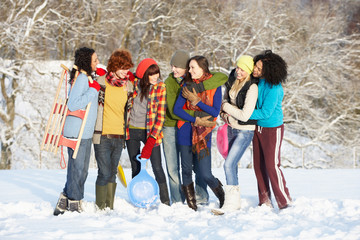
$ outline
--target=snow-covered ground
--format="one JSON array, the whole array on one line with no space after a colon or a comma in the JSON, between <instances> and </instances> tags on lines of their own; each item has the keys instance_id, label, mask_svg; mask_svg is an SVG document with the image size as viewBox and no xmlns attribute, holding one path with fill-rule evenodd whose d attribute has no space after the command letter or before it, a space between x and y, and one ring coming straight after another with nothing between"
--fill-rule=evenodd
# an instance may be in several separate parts
<instances>
[{"instance_id":1,"label":"snow-covered ground","mask_svg":"<svg viewBox=\"0 0 360 240\"><path fill-rule=\"evenodd\" d=\"M168 206L158 203L147 209L141 209L133 206L129 201L126 189L118 182L114 210L96 211L95 204L95 189L96 169L90 169L89 174L85 187L85 196L83 204L84 212L80 214L68 212L57 217L53 216L53 209L65 182L66 170L0 170L0 239L152 239L156 240L183 239L199 240L208 239L353 239L360 239L360 169L318 169L314 170L298 169L283 169L293 201L292 207L279 211L279 208L258 207L256 181L253 170L240 168L239 173L239 180L241 184L242 204L241 210L221 216L215 216L211 214L210 209L217 207L217 199L210 190L210 204L206 206L200 206L196 213L185 205L179 204ZM223 168L213 169L213 174L225 184L225 178ZM130 169L124 169L126 177L130 180ZM151 169L146 170L152 175Z\"/></svg>"}]
</instances>

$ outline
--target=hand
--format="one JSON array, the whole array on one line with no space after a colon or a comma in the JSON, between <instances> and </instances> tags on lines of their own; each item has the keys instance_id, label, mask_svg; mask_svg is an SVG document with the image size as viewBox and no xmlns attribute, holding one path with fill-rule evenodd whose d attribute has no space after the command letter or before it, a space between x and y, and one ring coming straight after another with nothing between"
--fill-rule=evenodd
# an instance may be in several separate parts
<instances>
[{"instance_id":1,"label":"hand","mask_svg":"<svg viewBox=\"0 0 360 240\"><path fill-rule=\"evenodd\" d=\"M194 114L195 119L197 117L201 118L209 116L211 117L207 120L212 121L214 121L214 117L209 114L209 113L202 111L195 111Z\"/></svg>"},{"instance_id":2,"label":"hand","mask_svg":"<svg viewBox=\"0 0 360 240\"><path fill-rule=\"evenodd\" d=\"M198 83L192 82L188 83L187 82L186 88L191 91L193 90L191 89L196 89L194 90L198 93L204 92L205 90L203 83L203 82Z\"/></svg>"},{"instance_id":3,"label":"hand","mask_svg":"<svg viewBox=\"0 0 360 240\"><path fill-rule=\"evenodd\" d=\"M189 101L190 101L193 106L196 106L201 100L201 99L197 94L195 90L196 89L192 89L192 93L191 91L189 91L186 87L182 89L182 96L188 100Z\"/></svg>"},{"instance_id":4,"label":"hand","mask_svg":"<svg viewBox=\"0 0 360 240\"><path fill-rule=\"evenodd\" d=\"M102 76L106 74L107 73L106 69L98 67L96 71L96 73L98 76Z\"/></svg>"},{"instance_id":5,"label":"hand","mask_svg":"<svg viewBox=\"0 0 360 240\"><path fill-rule=\"evenodd\" d=\"M220 116L225 123L229 124L229 114L225 113L227 112L221 111L220 114Z\"/></svg>"},{"instance_id":6,"label":"hand","mask_svg":"<svg viewBox=\"0 0 360 240\"><path fill-rule=\"evenodd\" d=\"M203 118L197 117L196 118L194 125L197 126L212 127L216 125L216 122L214 121L209 121L209 118L212 116L209 116L205 117L201 117Z\"/></svg>"},{"instance_id":7,"label":"hand","mask_svg":"<svg viewBox=\"0 0 360 240\"><path fill-rule=\"evenodd\" d=\"M153 148L155 144L156 140L155 138L151 137L149 137L146 142L145 145L142 150L141 154L141 158L148 159L150 158L152 151Z\"/></svg>"},{"instance_id":8,"label":"hand","mask_svg":"<svg viewBox=\"0 0 360 240\"><path fill-rule=\"evenodd\" d=\"M89 81L89 87L92 88L96 89L98 93L99 89L100 91L100 86L98 82L94 80L92 83Z\"/></svg>"}]
</instances>

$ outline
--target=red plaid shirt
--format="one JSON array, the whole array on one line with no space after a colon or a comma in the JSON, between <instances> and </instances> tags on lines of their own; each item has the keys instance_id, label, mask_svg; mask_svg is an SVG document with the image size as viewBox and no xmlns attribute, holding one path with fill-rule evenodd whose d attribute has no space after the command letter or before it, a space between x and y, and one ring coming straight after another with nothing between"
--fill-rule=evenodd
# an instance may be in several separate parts
<instances>
[{"instance_id":1,"label":"red plaid shirt","mask_svg":"<svg viewBox=\"0 0 360 240\"><path fill-rule=\"evenodd\" d=\"M149 95L147 105L147 114L146 121L147 137L153 136L156 140L155 147L161 144L163 136L162 128L165 120L166 106L166 86L164 82L160 82L150 87ZM134 84L134 91L133 95L130 99L129 97L127 118L126 135L126 140L130 139L129 129L130 113L133 106L134 99L138 94L139 88L138 90L138 85L139 81L136 77Z\"/></svg>"}]
</instances>

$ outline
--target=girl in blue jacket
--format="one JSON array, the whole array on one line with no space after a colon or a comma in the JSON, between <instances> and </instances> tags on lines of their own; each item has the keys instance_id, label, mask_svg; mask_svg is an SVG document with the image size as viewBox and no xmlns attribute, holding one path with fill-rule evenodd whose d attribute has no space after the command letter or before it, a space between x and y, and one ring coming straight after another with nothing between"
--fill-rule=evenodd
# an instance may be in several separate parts
<instances>
[{"instance_id":1,"label":"girl in blue jacket","mask_svg":"<svg viewBox=\"0 0 360 240\"><path fill-rule=\"evenodd\" d=\"M88 173L92 139L97 113L98 104L97 103L100 86L93 78L92 82L88 81L94 71L95 72L99 63L97 55L93 49L83 47L75 51L75 59L74 66L70 75L70 84L72 85L67 104L69 111L73 112L81 109L85 109L88 104L91 103L90 108L79 147L76 159L72 158L74 151L72 148L68 147L68 155L67 180L63 191L60 196L54 211L54 215L62 214L66 211L74 211L81 212L81 201L84 196L84 186ZM75 139L78 137L82 121L81 119L70 115L66 117L63 134L65 138ZM76 72L81 72L76 79Z\"/></svg>"},{"instance_id":2,"label":"girl in blue jacket","mask_svg":"<svg viewBox=\"0 0 360 240\"><path fill-rule=\"evenodd\" d=\"M198 170L197 174L202 178L212 190L219 201L220 209L224 202L224 192L221 182L213 176L211 169L211 134L212 130L215 126L215 119L218 115L220 111L221 101L222 95L221 90L221 86L214 89L204 91L200 93L192 92L186 88L186 84L203 82L212 77L208 67L209 65L207 59L203 56L195 56L189 59L187 66L187 73L185 83L176 101L174 108L174 114L186 121L179 120L177 124L179 129L178 130L177 140L179 145L181 157L182 179L183 184L182 187L188 206L196 211L197 208L194 189L194 185L192 180L193 162L193 156L198 165ZM195 110L194 117L190 116L185 110Z\"/></svg>"},{"instance_id":3,"label":"girl in blue jacket","mask_svg":"<svg viewBox=\"0 0 360 240\"><path fill-rule=\"evenodd\" d=\"M258 184L259 206L264 204L272 207L269 180L271 183L272 189L279 208L280 209L286 208L291 203L291 199L284 176L280 168L280 152L284 131L282 105L284 94L282 83L285 82L287 75L287 64L280 56L271 52L271 50L267 50L264 54L257 55L254 59L255 64L253 74L254 77L259 78L258 89L258 98L256 108L250 118L257 120L257 124L253 139L253 159L254 168Z\"/></svg>"}]
</instances>

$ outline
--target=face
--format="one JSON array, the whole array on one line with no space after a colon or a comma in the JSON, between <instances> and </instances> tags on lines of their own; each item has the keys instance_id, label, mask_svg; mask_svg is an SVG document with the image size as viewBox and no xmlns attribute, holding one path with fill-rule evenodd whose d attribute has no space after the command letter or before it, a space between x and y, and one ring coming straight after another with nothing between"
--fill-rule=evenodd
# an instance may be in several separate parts
<instances>
[{"instance_id":1,"label":"face","mask_svg":"<svg viewBox=\"0 0 360 240\"><path fill-rule=\"evenodd\" d=\"M93 53L91 59L91 67L92 71L96 71L97 67L96 67L99 63L99 61L96 53Z\"/></svg>"},{"instance_id":2,"label":"face","mask_svg":"<svg viewBox=\"0 0 360 240\"><path fill-rule=\"evenodd\" d=\"M254 66L253 75L253 76L257 78L260 78L262 76L262 72L263 64L261 60L259 60L259 62L258 60Z\"/></svg>"},{"instance_id":3,"label":"face","mask_svg":"<svg viewBox=\"0 0 360 240\"><path fill-rule=\"evenodd\" d=\"M178 78L184 75L186 71L186 69L180 68L173 65L171 67L173 74L175 78Z\"/></svg>"},{"instance_id":4,"label":"face","mask_svg":"<svg viewBox=\"0 0 360 240\"><path fill-rule=\"evenodd\" d=\"M157 84L157 82L159 78L160 74L158 72L157 74L151 75L149 77L149 81L151 85L153 85Z\"/></svg>"},{"instance_id":5,"label":"face","mask_svg":"<svg viewBox=\"0 0 360 240\"><path fill-rule=\"evenodd\" d=\"M115 75L118 79L122 79L126 78L127 75L129 71L129 69L123 70L124 69L120 69L115 72Z\"/></svg>"},{"instance_id":6,"label":"face","mask_svg":"<svg viewBox=\"0 0 360 240\"><path fill-rule=\"evenodd\" d=\"M204 73L203 69L201 68L200 67L196 61L197 60L191 60L189 64L189 72L191 75L192 79L199 79Z\"/></svg>"},{"instance_id":7,"label":"face","mask_svg":"<svg viewBox=\"0 0 360 240\"><path fill-rule=\"evenodd\" d=\"M245 71L239 67L237 67L236 70L237 75L237 79L240 80L245 79L249 74Z\"/></svg>"}]
</instances>

